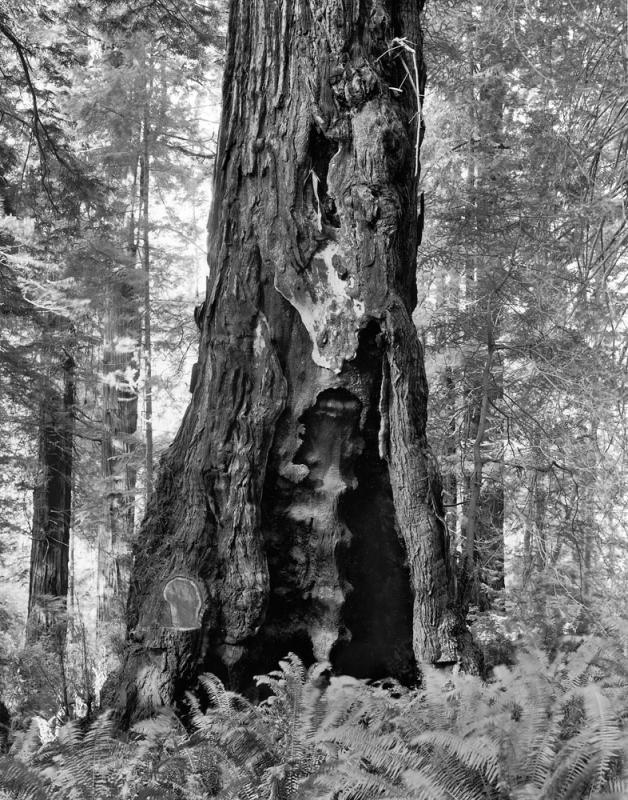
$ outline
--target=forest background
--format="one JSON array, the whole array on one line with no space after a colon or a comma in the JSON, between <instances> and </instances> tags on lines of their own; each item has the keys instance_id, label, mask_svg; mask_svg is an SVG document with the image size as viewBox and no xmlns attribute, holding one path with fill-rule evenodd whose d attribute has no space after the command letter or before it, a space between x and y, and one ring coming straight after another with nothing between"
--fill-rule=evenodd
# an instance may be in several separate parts
<instances>
[{"instance_id":1,"label":"forest background","mask_svg":"<svg viewBox=\"0 0 628 800\"><path fill-rule=\"evenodd\" d=\"M430 0L424 12L424 55L428 70L421 183L425 223L419 254L417 326L424 348L430 393L429 437L440 464L447 526L475 640L483 649L487 666L518 663L520 682L555 725L548 764L531 766L518 797L540 796L537 779L548 796L586 796L618 786L625 765L624 702L612 712L606 684L594 695L569 692L600 681L625 687L627 554L626 455L628 125L626 10L620 3L491 1L472 4ZM94 714L123 644L131 551L160 455L182 418L199 340L193 312L205 295L205 221L211 190L226 10L210 2L13 4L0 13L1 66L0 367L0 548L0 695L17 731L31 720ZM456 745L438 744L471 771L493 775L470 744ZM283 664L283 700L296 703L289 684L311 686L295 661ZM581 794L567 794L569 772L556 778L560 755L572 759ZM599 760L582 760L576 737L599 743ZM479 686L454 687L462 709ZM593 736L592 699L605 709ZM237 729L236 712L227 704L225 730ZM502 689L517 673L496 672ZM556 680L544 693L542 672Z\"/></svg>"}]
</instances>

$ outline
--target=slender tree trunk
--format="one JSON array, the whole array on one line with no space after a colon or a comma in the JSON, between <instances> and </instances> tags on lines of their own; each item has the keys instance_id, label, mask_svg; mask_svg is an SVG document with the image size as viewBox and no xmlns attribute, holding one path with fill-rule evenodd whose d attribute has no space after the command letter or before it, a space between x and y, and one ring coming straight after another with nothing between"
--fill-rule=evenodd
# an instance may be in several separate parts
<instances>
[{"instance_id":1,"label":"slender tree trunk","mask_svg":"<svg viewBox=\"0 0 628 800\"><path fill-rule=\"evenodd\" d=\"M150 124L152 92L153 88L153 65L152 54L150 54L148 65L148 84L144 106L142 130L142 147L140 181L140 203L142 211L142 265L144 273L143 324L144 409L145 423L145 493L147 501L153 490L153 415L152 392L152 358L150 269L151 265L149 219L150 183L150 139L151 135Z\"/></svg>"},{"instance_id":2,"label":"slender tree trunk","mask_svg":"<svg viewBox=\"0 0 628 800\"><path fill-rule=\"evenodd\" d=\"M486 57L474 26L470 25L467 33L470 74L468 103L470 135L467 170L469 238L472 251L464 267L468 306L472 309L475 341L466 349L462 371L465 377L466 439L462 449L470 454L466 476L467 494L463 525L464 551L462 585L467 600L484 609L491 605L491 591L504 587L504 553L503 520L504 504L501 426L493 402L501 396L503 375L496 347L498 337L501 300L498 291L503 270L499 255L499 238L495 233L494 211L499 205L492 175L492 164L499 157L502 134L504 86L494 64L481 62ZM481 74L476 75L477 63Z\"/></svg>"},{"instance_id":3,"label":"slender tree trunk","mask_svg":"<svg viewBox=\"0 0 628 800\"><path fill-rule=\"evenodd\" d=\"M483 477L484 459L482 447L484 443L486 432L492 362L494 349L494 344L488 343L486 362L482 373L481 390L479 401L478 418L475 426L475 435L472 446L472 458L473 468L469 483L469 495L467 513L466 533L464 545L464 568L467 578L473 586L475 595L479 582L479 577L476 565L477 533ZM472 600L477 603L477 596Z\"/></svg>"},{"instance_id":4,"label":"slender tree trunk","mask_svg":"<svg viewBox=\"0 0 628 800\"><path fill-rule=\"evenodd\" d=\"M138 286L135 274L135 260L137 251L135 205L138 164L136 160L133 172L132 207L127 230L127 262L120 265L116 277L108 286L104 312L105 322L103 356L103 385L102 472L104 493L103 518L99 528L98 554L97 617L97 634L99 649L97 689L119 665L118 655L125 631L125 616L129 582L132 539L134 530L136 473L135 461L137 418L137 379L138 375L137 346L140 335Z\"/></svg>"},{"instance_id":5,"label":"slender tree trunk","mask_svg":"<svg viewBox=\"0 0 628 800\"><path fill-rule=\"evenodd\" d=\"M336 667L355 674L416 676L416 663L452 663L468 645L468 635L455 604L438 478L425 438L427 392L422 353L410 314L415 302L415 260L418 226L415 157L420 135L417 101L424 83L417 2L377 2L369 12L363 3L234 0L231 9L214 205L210 220L210 273L193 397L177 437L164 458L136 549L129 610L130 644L118 702L131 712L175 699L200 669L210 667L240 686L292 648L308 660L329 658Z\"/></svg>"},{"instance_id":6,"label":"slender tree trunk","mask_svg":"<svg viewBox=\"0 0 628 800\"><path fill-rule=\"evenodd\" d=\"M61 389L53 375L45 383L40 408L38 475L35 487L28 610L28 637L32 642L44 635L54 635L62 652L67 630L67 606L69 563L69 549L72 491L74 378L74 362L70 356L65 356L62 366Z\"/></svg>"},{"instance_id":7,"label":"slender tree trunk","mask_svg":"<svg viewBox=\"0 0 628 800\"><path fill-rule=\"evenodd\" d=\"M524 512L524 529L522 579L525 587L534 576L535 572L542 573L550 561L548 549L546 530L546 520L549 484L549 480L547 472L546 459L542 454L540 437L536 434L531 443L532 461L533 465L527 472L525 484L527 488L528 494Z\"/></svg>"},{"instance_id":8,"label":"slender tree trunk","mask_svg":"<svg viewBox=\"0 0 628 800\"><path fill-rule=\"evenodd\" d=\"M5 704L0 699L0 755L8 752L10 743L9 739L11 728L11 715Z\"/></svg>"}]
</instances>

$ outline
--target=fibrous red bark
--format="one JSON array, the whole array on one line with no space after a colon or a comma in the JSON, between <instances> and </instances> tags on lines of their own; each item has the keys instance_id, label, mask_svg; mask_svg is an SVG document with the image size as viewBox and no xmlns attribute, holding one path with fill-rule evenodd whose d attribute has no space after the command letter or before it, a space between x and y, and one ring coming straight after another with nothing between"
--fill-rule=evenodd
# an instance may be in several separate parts
<instances>
[{"instance_id":1,"label":"fibrous red bark","mask_svg":"<svg viewBox=\"0 0 628 800\"><path fill-rule=\"evenodd\" d=\"M74 379L74 360L69 356L65 356L59 371L62 377L51 375L44 382L40 407L38 461L38 470L33 496L33 522L28 609L28 638L33 641L44 635L53 635L63 646L67 629L67 602L69 571L69 549L72 491ZM51 326L59 325L59 320L53 316Z\"/></svg>"},{"instance_id":2,"label":"fibrous red bark","mask_svg":"<svg viewBox=\"0 0 628 800\"><path fill-rule=\"evenodd\" d=\"M416 149L420 132L418 101L423 79L418 3L385 1L236 0L232 3L214 203L210 221L209 277L193 396L180 431L164 459L136 550L129 610L131 642L119 701L129 708L172 701L198 669L210 667L240 685L292 649L307 659L330 659L337 669L374 677L392 674L411 682L416 675L416 662L449 663L457 660L467 633L454 606L438 479L425 439L426 388L422 354L411 318L415 297L415 256L418 232ZM197 630L177 628L164 588L175 576L194 583L203 599Z\"/></svg>"}]
</instances>

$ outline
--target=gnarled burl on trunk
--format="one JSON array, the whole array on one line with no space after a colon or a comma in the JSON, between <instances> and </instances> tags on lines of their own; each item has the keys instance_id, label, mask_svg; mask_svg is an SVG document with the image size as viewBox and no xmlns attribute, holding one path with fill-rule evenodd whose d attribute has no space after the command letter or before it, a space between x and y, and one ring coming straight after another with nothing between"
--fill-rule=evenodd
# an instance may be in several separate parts
<instances>
[{"instance_id":1,"label":"gnarled burl on trunk","mask_svg":"<svg viewBox=\"0 0 628 800\"><path fill-rule=\"evenodd\" d=\"M162 460L159 479L136 548L129 609L130 644L119 701L131 711L173 701L201 669L211 669L239 687L293 649L307 660L329 659L336 669L359 676L393 676L412 682L419 664L456 662L469 637L455 605L438 481L425 439L426 389L422 353L410 315L415 302L415 257L419 227L416 156L421 130L418 100L423 84L418 2L386 0L234 0L231 6L214 203L209 225L210 248L207 296L199 321L202 333L191 403L176 439Z\"/></svg>"}]
</instances>

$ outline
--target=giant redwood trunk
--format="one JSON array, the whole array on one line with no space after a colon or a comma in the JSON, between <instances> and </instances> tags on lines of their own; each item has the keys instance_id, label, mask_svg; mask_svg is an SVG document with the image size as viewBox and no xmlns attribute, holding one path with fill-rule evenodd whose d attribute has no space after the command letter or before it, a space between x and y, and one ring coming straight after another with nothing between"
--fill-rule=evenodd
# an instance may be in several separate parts
<instances>
[{"instance_id":1,"label":"giant redwood trunk","mask_svg":"<svg viewBox=\"0 0 628 800\"><path fill-rule=\"evenodd\" d=\"M178 435L162 461L159 478L137 545L129 606L130 641L120 701L130 709L173 700L200 668L214 669L238 686L292 649L307 659L329 659L337 669L357 675L394 675L411 682L420 663L449 663L458 660L467 635L454 605L437 475L425 439L427 390L422 355L411 317L415 296L415 255L418 231L416 150L421 129L417 107L423 80L418 2L394 0L233 0L231 10L214 204L211 216L208 292L199 321L203 331L191 402Z\"/></svg>"},{"instance_id":2,"label":"giant redwood trunk","mask_svg":"<svg viewBox=\"0 0 628 800\"><path fill-rule=\"evenodd\" d=\"M62 644L65 640L67 628L67 602L69 571L69 547L71 512L73 446L74 362L70 356L65 356L60 370L62 379L52 376L44 381L40 403L38 468L33 497L33 520L28 607L28 638L33 642L43 635L52 635ZM58 324L54 318L51 325Z\"/></svg>"}]
</instances>

